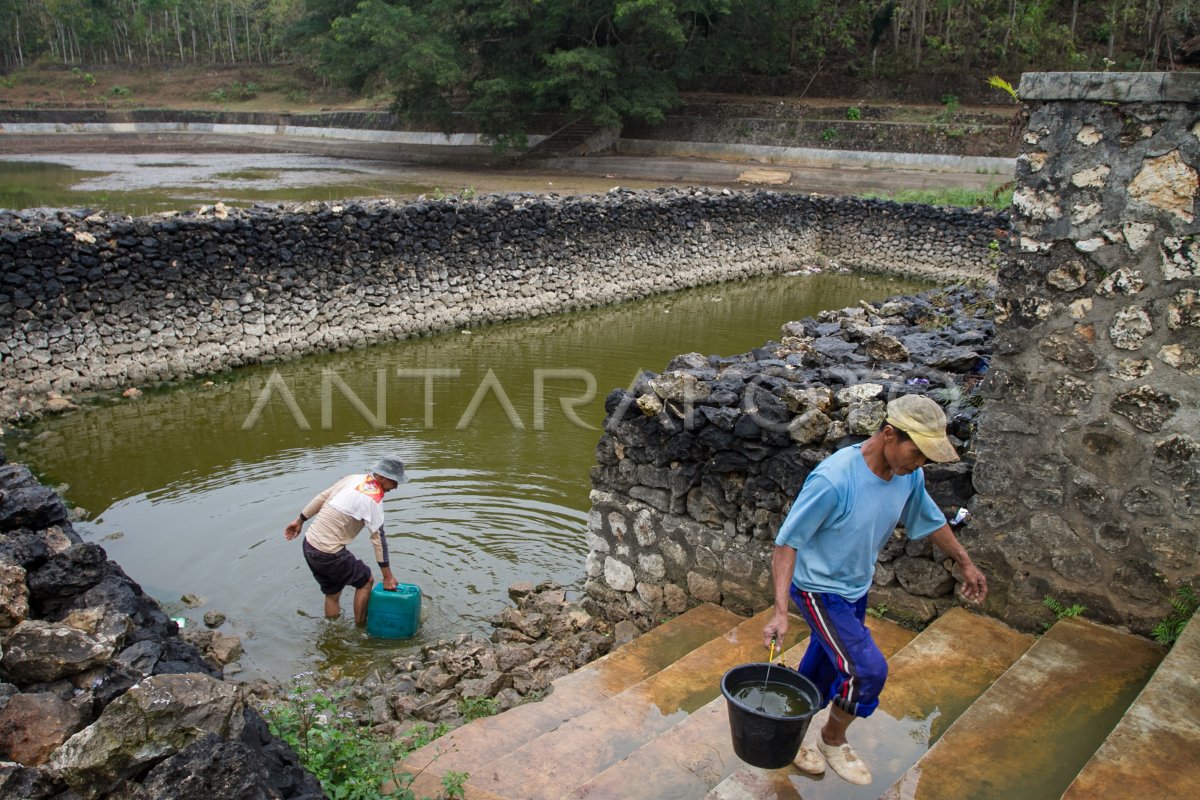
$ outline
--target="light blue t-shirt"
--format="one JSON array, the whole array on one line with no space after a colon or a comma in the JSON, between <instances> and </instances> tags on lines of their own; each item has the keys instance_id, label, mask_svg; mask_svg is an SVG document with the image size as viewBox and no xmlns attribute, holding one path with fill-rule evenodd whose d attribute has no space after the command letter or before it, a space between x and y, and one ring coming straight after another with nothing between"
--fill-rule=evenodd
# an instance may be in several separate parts
<instances>
[{"instance_id":1,"label":"light blue t-shirt","mask_svg":"<svg viewBox=\"0 0 1200 800\"><path fill-rule=\"evenodd\" d=\"M918 539L927 536L946 524L946 518L926 491L923 471L919 469L906 476L894 475L891 480L883 480L870 470L861 452L861 444L837 450L810 473L775 538L776 545L788 545L798 551L792 582L801 590L837 594L853 602L866 594L871 584L878 555L899 521L904 524L908 539Z\"/></svg>"}]
</instances>

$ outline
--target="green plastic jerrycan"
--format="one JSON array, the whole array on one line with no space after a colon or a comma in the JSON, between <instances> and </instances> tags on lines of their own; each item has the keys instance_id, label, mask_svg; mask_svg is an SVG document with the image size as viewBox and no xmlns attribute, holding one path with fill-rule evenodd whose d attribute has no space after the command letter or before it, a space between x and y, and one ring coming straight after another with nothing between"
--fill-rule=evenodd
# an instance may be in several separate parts
<instances>
[{"instance_id":1,"label":"green plastic jerrycan","mask_svg":"<svg viewBox=\"0 0 1200 800\"><path fill-rule=\"evenodd\" d=\"M382 582L376 582L369 598L367 621L367 631L371 636L383 638L408 638L415 634L420 622L421 604L421 591L418 585L400 583L394 591L384 589Z\"/></svg>"}]
</instances>

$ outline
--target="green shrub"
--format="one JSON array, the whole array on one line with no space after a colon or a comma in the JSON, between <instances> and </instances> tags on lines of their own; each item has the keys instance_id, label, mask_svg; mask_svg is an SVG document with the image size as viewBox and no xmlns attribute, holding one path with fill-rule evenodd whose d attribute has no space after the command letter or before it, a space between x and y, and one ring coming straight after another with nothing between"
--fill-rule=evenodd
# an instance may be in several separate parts
<instances>
[{"instance_id":1,"label":"green shrub","mask_svg":"<svg viewBox=\"0 0 1200 800\"><path fill-rule=\"evenodd\" d=\"M112 87L109 91L110 94L117 97L128 97L132 96L133 92L130 88L118 85Z\"/></svg>"},{"instance_id":2,"label":"green shrub","mask_svg":"<svg viewBox=\"0 0 1200 800\"><path fill-rule=\"evenodd\" d=\"M943 109L936 117L936 121L941 122L948 122L952 120L959 107L959 99L956 95L950 94L944 94L941 99L943 105Z\"/></svg>"},{"instance_id":3,"label":"green shrub","mask_svg":"<svg viewBox=\"0 0 1200 800\"><path fill-rule=\"evenodd\" d=\"M373 739L369 727L360 726L354 715L342 710L338 703L345 697L345 691L327 692L306 681L298 680L290 687L284 700L267 704L262 710L273 734L285 741L299 754L302 765L318 779L327 797L337 800L373 800L378 797L396 800L418 800L409 787L414 776L396 770L396 766L408 752L399 741ZM451 772L443 776L440 800L461 800L467 774ZM446 730L440 727L431 738L422 730L410 744L415 749ZM390 783L390 791L384 793L382 787Z\"/></svg>"},{"instance_id":4,"label":"green shrub","mask_svg":"<svg viewBox=\"0 0 1200 800\"><path fill-rule=\"evenodd\" d=\"M256 97L259 90L258 84L252 82L242 83L238 81L233 81L226 87L219 87L209 93L208 99L217 102L238 102L252 99Z\"/></svg>"},{"instance_id":5,"label":"green shrub","mask_svg":"<svg viewBox=\"0 0 1200 800\"><path fill-rule=\"evenodd\" d=\"M492 697L463 697L458 702L457 706L459 711L468 722L476 719L495 715L499 711L497 701Z\"/></svg>"},{"instance_id":6,"label":"green shrub","mask_svg":"<svg viewBox=\"0 0 1200 800\"><path fill-rule=\"evenodd\" d=\"M852 121L856 121L861 119L861 110L857 107L851 107L847 109L846 115L846 119Z\"/></svg>"}]
</instances>

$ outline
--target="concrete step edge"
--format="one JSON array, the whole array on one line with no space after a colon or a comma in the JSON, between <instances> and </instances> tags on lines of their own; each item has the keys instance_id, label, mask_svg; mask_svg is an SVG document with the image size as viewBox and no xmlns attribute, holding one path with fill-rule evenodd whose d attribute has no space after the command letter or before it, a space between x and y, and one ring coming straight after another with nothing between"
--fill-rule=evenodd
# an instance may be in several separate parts
<instances>
[{"instance_id":1,"label":"concrete step edge","mask_svg":"<svg viewBox=\"0 0 1200 800\"><path fill-rule=\"evenodd\" d=\"M1200 669L1200 622L1193 618L1121 719L1062 795L1063 800L1086 800L1120 785L1130 797L1200 797L1200 724L1195 715L1200 706L1200 685L1195 678Z\"/></svg>"},{"instance_id":2,"label":"concrete step edge","mask_svg":"<svg viewBox=\"0 0 1200 800\"><path fill-rule=\"evenodd\" d=\"M603 703L566 722L558 729L530 740L503 756L483 765L493 783L483 783L479 788L501 794L514 792L516 762L523 766L540 764L551 758L555 770L548 764L542 783L553 782L554 797L564 797L592 776L581 778L571 772L580 765L552 758L555 750L567 746L578 736L591 736L592 729L587 721L594 716L601 719L621 719L628 704L636 704L637 698L645 694L654 695L659 688L670 683L670 676L680 674L689 675L697 668L711 670L746 662L743 654L760 640L760 632L770 613L769 609L743 621L733 629L686 654L670 665L623 691L606 698ZM544 798L549 796L550 786L523 786L523 797ZM665 716L685 710L665 711L660 708L657 712ZM605 757L614 756L614 762L623 757L610 752ZM719 694L719 689L714 684L712 693ZM666 697L659 697L655 702L664 701Z\"/></svg>"},{"instance_id":3,"label":"concrete step edge","mask_svg":"<svg viewBox=\"0 0 1200 800\"><path fill-rule=\"evenodd\" d=\"M726 701L721 694L710 702L622 759L612 764L564 796L564 800L577 800L606 796L617 783L634 781L629 772L640 761L656 762L656 770L660 776L667 767L656 754L664 748L670 748L672 739L691 740L694 727L702 727L705 732L721 737L719 744L696 747L687 764L679 765L690 774L726 778L729 771L745 767L733 752L726 712ZM891 658L904 650L917 636L912 631L882 618L868 618L868 622L882 650ZM800 616L792 613L789 631L803 633L804 637L778 658L784 663L795 667L809 645L807 627ZM721 717L720 731L713 731L712 713ZM679 796L680 787L676 786L669 796ZM601 794L591 794L598 787Z\"/></svg>"},{"instance_id":4,"label":"concrete step edge","mask_svg":"<svg viewBox=\"0 0 1200 800\"><path fill-rule=\"evenodd\" d=\"M1134 676L1123 684L1127 694L1130 686L1136 685L1139 692L1154 669L1147 664L1154 660L1148 643L1138 637L1083 619L1067 618L1059 621L1043 635L961 714L938 741L882 795L881 800L920 800L944 795L949 790L943 787L933 789L934 795L922 790L930 785L926 774L935 763L951 758L947 753L963 750L962 758L975 754L986 754L990 763L997 766L1018 757L1015 753L1033 753L1044 759L1051 753L1059 753L1064 741L1075 741L1071 737L1061 738L1048 734L1039 735L1039 747L1020 751L1016 744L1020 739L1007 733L998 744L988 745L988 738L1005 722L1005 714L1017 713L1009 704L1003 703L1011 691L1030 686L1041 674L1054 677L1045 671L1055 651L1069 650L1073 647L1088 647L1087 637L1093 637L1093 647L1098 639L1106 639L1105 645L1121 649L1110 661L1119 665L1107 672L1122 669ZM1105 675L1095 666L1088 674L1088 684L1078 683L1075 698L1094 685ZM971 786L985 780L960 760L953 769L957 777L964 779L965 773L971 772ZM1020 796L1020 790L1011 795L1004 786L990 785L988 791L978 794L979 798ZM1130 703L1119 696L1101 710L1109 716L1118 711L1124 713ZM1037 774L1026 759L1024 771L1009 770L1007 775L1028 777ZM1038 709L1050 709L1057 698L1043 698L1040 703L1025 705ZM1069 768L1072 759L1057 758L1059 768ZM1053 682L1069 689L1068 675ZM1115 719L1103 731L1106 736L1117 723ZM1099 722L1088 728L1094 737ZM984 739L972 741L971 737L981 733ZM1091 658L1087 663L1094 665L1097 659ZM1002 754L997 748L1002 745L1006 749Z\"/></svg>"},{"instance_id":5,"label":"concrete step edge","mask_svg":"<svg viewBox=\"0 0 1200 800\"><path fill-rule=\"evenodd\" d=\"M695 607L656 627L598 659L552 682L552 691L542 700L524 704L497 715L475 720L452 731L409 755L400 767L417 775L420 785L435 784L449 770L466 771L465 766L477 767L493 759L477 762L469 758L466 744L476 737L489 743L501 735L504 742L518 747L527 740L521 737L521 728L525 728L524 735L536 737L552 731L573 717L585 712L598 703L579 703L576 693L597 691L594 678L609 665L622 660L629 660L644 667L642 678L600 698L599 702L652 676L669 664L659 665L643 654L663 645L673 637L697 625L710 627L712 636L697 638L696 643L684 652L691 652L716 638L723 636L743 622L743 618L710 602ZM553 704L554 712L562 715L555 723L548 721L546 701ZM517 731L504 734L504 728L519 718L527 718L525 725L516 724Z\"/></svg>"}]
</instances>

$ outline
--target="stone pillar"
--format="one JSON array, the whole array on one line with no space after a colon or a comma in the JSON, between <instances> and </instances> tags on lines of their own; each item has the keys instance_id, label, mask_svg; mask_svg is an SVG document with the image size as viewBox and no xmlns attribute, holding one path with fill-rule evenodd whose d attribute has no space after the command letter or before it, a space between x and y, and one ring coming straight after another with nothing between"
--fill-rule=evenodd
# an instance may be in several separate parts
<instances>
[{"instance_id":1,"label":"stone pillar","mask_svg":"<svg viewBox=\"0 0 1200 800\"><path fill-rule=\"evenodd\" d=\"M976 439L976 520L966 541L993 576L992 612L1024 628L1048 619L1044 596L1087 605L1086 616L1145 632L1168 612L1167 599L1178 584L1197 581L1200 545L1200 226L1197 220L1197 170L1200 165L1200 73L1041 73L1024 75L1019 90L1029 116L1017 167L1012 258L1001 272L997 297L997 353L987 385L988 400Z\"/></svg>"}]
</instances>

